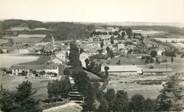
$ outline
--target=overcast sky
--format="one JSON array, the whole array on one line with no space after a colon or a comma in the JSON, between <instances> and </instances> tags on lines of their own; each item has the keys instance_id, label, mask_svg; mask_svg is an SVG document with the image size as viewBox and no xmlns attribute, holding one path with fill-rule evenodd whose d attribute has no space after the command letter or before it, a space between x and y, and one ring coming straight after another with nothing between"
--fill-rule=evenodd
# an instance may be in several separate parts
<instances>
[{"instance_id":1,"label":"overcast sky","mask_svg":"<svg viewBox=\"0 0 184 112\"><path fill-rule=\"evenodd\" d=\"M184 23L184 0L0 0L0 19L14 19L12 18L21 19L32 19L46 21L71 21L92 22L122 22L126 21L143 22L171 22Z\"/></svg>"}]
</instances>

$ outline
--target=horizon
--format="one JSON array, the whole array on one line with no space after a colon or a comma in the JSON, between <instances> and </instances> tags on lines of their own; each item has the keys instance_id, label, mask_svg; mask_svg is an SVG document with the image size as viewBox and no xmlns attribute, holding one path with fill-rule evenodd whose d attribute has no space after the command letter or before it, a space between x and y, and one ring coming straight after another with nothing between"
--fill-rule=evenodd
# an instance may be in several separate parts
<instances>
[{"instance_id":1,"label":"horizon","mask_svg":"<svg viewBox=\"0 0 184 112\"><path fill-rule=\"evenodd\" d=\"M67 22L100 23L126 22L137 22L158 23L184 23L184 0L141 0L137 1L133 0L96 0L90 1L92 0L25 0L0 0L1 7L0 8L0 20L11 19L35 20L46 22L58 22L62 21Z\"/></svg>"},{"instance_id":2,"label":"horizon","mask_svg":"<svg viewBox=\"0 0 184 112\"><path fill-rule=\"evenodd\" d=\"M45 21L33 19L29 19L13 18L10 18L6 19L0 19L0 21L12 20L16 20L31 21L37 21L45 23L54 22L52 23L57 22L62 22L75 23L90 24L105 24L110 25L125 26L142 26L140 25L145 26L165 26L178 27L182 28L184 27L184 23L174 22L145 22L139 21L141 22L137 21L116 21L112 22L114 21L110 22L94 22L86 21L88 22L84 21Z\"/></svg>"}]
</instances>

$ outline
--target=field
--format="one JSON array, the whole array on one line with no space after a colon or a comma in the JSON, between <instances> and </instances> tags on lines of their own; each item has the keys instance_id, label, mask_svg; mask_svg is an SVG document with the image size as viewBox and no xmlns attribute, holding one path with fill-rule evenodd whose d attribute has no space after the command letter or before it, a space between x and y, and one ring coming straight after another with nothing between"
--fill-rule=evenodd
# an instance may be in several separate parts
<instances>
[{"instance_id":1,"label":"field","mask_svg":"<svg viewBox=\"0 0 184 112\"><path fill-rule=\"evenodd\" d=\"M109 64L115 65L113 64L116 64L120 59L120 64L123 65L144 65L145 64L143 60L136 58L136 56L134 55L129 55L127 56L123 56L111 59L109 62Z\"/></svg>"},{"instance_id":2,"label":"field","mask_svg":"<svg viewBox=\"0 0 184 112\"><path fill-rule=\"evenodd\" d=\"M154 81L156 80L161 82L167 79L167 76L163 75L164 76L138 76L140 75L134 76L136 75L123 76L119 74L120 75L111 75L110 77L110 81L108 87L109 88L114 88L116 90L124 90L128 92L129 97L131 97L133 95L137 94L141 94L146 98L150 98L154 99L158 96L161 89L162 89L162 85L160 84L151 84L143 85L136 83L139 81L147 81L151 82L149 81Z\"/></svg>"},{"instance_id":3,"label":"field","mask_svg":"<svg viewBox=\"0 0 184 112\"><path fill-rule=\"evenodd\" d=\"M6 39L0 39L0 45L8 42L8 40Z\"/></svg>"},{"instance_id":4,"label":"field","mask_svg":"<svg viewBox=\"0 0 184 112\"><path fill-rule=\"evenodd\" d=\"M4 88L5 88L11 91L15 91L17 86L22 83L22 82L27 80L31 82L32 84L33 89L34 89L38 92L35 94L35 98L42 99L48 98L47 97L47 84L49 80L47 79L40 78L42 79L36 78L26 78L22 76L11 76L3 75L2 71L0 71L0 85L2 84Z\"/></svg>"},{"instance_id":5,"label":"field","mask_svg":"<svg viewBox=\"0 0 184 112\"><path fill-rule=\"evenodd\" d=\"M36 56L23 56L11 54L0 54L0 67L4 67L2 68L7 67L11 67L13 65L21 63L24 63L36 60L40 57Z\"/></svg>"}]
</instances>

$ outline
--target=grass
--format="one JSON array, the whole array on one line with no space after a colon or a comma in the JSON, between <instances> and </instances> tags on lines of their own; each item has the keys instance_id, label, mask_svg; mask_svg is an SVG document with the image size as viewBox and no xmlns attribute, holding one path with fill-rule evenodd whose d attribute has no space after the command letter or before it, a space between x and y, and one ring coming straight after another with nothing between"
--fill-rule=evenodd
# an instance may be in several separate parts
<instances>
[{"instance_id":1,"label":"grass","mask_svg":"<svg viewBox=\"0 0 184 112\"><path fill-rule=\"evenodd\" d=\"M0 45L8 42L8 40L6 39L0 39Z\"/></svg>"},{"instance_id":2,"label":"grass","mask_svg":"<svg viewBox=\"0 0 184 112\"><path fill-rule=\"evenodd\" d=\"M12 42L17 43L37 43L43 40L43 38L41 37L33 37L25 38L19 37L15 37L11 39L14 41Z\"/></svg>"},{"instance_id":3,"label":"grass","mask_svg":"<svg viewBox=\"0 0 184 112\"><path fill-rule=\"evenodd\" d=\"M147 77L141 76L131 76L123 77L120 75L116 75L118 76L112 76L110 77L110 81L108 87L109 88L114 88L116 90L123 90L127 91L130 98L132 98L130 97L136 94L140 94L144 96L145 98L149 98L154 99L159 95L161 88L162 90L162 85L157 84L156 86L156 84L150 85L140 85L135 83L134 81L142 81L147 80L162 79L166 79L166 76L158 76L160 77L154 76L156 77L152 76L145 76Z\"/></svg>"},{"instance_id":4,"label":"grass","mask_svg":"<svg viewBox=\"0 0 184 112\"><path fill-rule=\"evenodd\" d=\"M35 61L24 63L20 64L22 65L41 65L49 61L50 59L50 57L48 56L41 56Z\"/></svg>"},{"instance_id":5,"label":"grass","mask_svg":"<svg viewBox=\"0 0 184 112\"><path fill-rule=\"evenodd\" d=\"M123 65L144 65L145 63L143 62L145 61L137 58L135 58L137 57L133 55L129 55L127 56L123 56L111 59L109 62L109 64L114 65L120 60L120 64Z\"/></svg>"},{"instance_id":6,"label":"grass","mask_svg":"<svg viewBox=\"0 0 184 112\"><path fill-rule=\"evenodd\" d=\"M3 75L3 73L0 69L0 85L2 84L4 88L5 88L11 91L15 91L17 86L22 83L22 82L27 80L31 82L32 84L33 89L37 91L35 95L33 96L38 99L43 99L47 98L47 85L49 81L48 79L38 78L26 78L22 76L13 76Z\"/></svg>"}]
</instances>

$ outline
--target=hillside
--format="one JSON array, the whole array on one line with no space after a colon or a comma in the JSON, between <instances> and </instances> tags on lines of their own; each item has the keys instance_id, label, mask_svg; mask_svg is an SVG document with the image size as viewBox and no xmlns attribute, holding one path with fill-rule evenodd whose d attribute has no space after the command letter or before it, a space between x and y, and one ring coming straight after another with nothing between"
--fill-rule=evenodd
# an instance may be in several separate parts
<instances>
[{"instance_id":1,"label":"hillside","mask_svg":"<svg viewBox=\"0 0 184 112\"><path fill-rule=\"evenodd\" d=\"M165 31L169 35L171 34L184 35L184 28L177 27L173 26L153 25L129 25L115 24L93 23L83 23L65 22L44 22L32 20L26 20L14 19L10 19L8 20L0 21L0 37L2 33L3 35L3 30L9 29L10 27L21 26L27 26L32 29L33 28L43 28L43 27L51 30L52 36L53 34L56 40L76 39L84 39L90 37L91 33L92 32L94 31L96 26L105 26L103 27L112 26L117 26L123 29L129 27L130 27L135 30L137 29L140 30L148 30ZM48 36L47 38L43 39L43 41L49 41L52 39Z\"/></svg>"},{"instance_id":2,"label":"hillside","mask_svg":"<svg viewBox=\"0 0 184 112\"><path fill-rule=\"evenodd\" d=\"M15 19L11 19L9 20L5 20L0 23L0 31L2 27L3 30L9 29L10 27L21 26L28 26L30 28L40 28L42 27L50 29L52 34L53 34L56 40L76 39L81 39L88 38L93 30L94 30L94 25L88 24L89 25L79 23L65 22L44 22L32 20L23 20ZM50 41L50 38L45 38L44 41Z\"/></svg>"}]
</instances>

